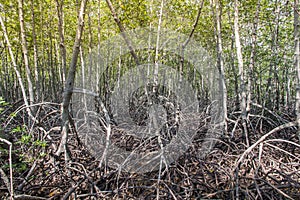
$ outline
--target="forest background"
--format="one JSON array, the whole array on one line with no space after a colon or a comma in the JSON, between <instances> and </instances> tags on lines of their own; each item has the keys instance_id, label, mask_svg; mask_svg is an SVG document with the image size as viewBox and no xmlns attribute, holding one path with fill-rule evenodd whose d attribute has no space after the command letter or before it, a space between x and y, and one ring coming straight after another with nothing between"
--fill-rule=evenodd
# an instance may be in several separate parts
<instances>
[{"instance_id":1,"label":"forest background","mask_svg":"<svg viewBox=\"0 0 300 200\"><path fill-rule=\"evenodd\" d=\"M45 0L11 1L2 0L0 4L0 75L1 167L0 196L18 199L25 198L108 198L183 199L187 198L252 199L296 199L300 197L299 148L300 133L296 130L300 121L300 68L299 1L271 0L228 1L224 0L179 0L144 1L140 0L100 1ZM85 59L106 40L122 32L151 26L166 28L189 36L199 43L216 61L216 67L222 89L221 105L224 117L221 123L224 128L223 136L218 141L211 153L203 160L197 159L191 149L165 171L159 173L155 171L143 175L120 173L94 158L76 136L76 129L70 118L69 111L75 75L88 63ZM135 53L131 52L125 59L133 62ZM111 88L103 85L105 95L109 94ZM209 97L202 96L201 101L210 101ZM104 98L105 107L110 107Z\"/></svg>"}]
</instances>

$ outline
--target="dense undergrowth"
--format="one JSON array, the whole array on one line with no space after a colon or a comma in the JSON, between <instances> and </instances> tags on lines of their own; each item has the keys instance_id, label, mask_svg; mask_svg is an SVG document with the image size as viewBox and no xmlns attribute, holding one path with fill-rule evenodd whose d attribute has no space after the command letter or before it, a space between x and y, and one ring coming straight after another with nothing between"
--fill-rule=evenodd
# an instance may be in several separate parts
<instances>
[{"instance_id":1,"label":"dense undergrowth","mask_svg":"<svg viewBox=\"0 0 300 200\"><path fill-rule=\"evenodd\" d=\"M300 147L295 127L285 128L272 134L252 149L238 165L237 162L248 148L243 133L238 112L230 111L227 133L220 137L213 149L205 158L200 159L197 155L201 137L198 138L186 153L159 174L157 171L150 172L143 174L131 174L119 171L106 166L99 168L99 163L79 140L75 130L71 126L69 142L70 162L66 166L64 155L57 158L54 154L60 141L60 105L53 103L41 103L35 106L35 110L37 122L34 123L28 119L22 101L11 104L3 104L0 115L1 125L1 137L13 142L12 162L13 160L13 188L15 199L111 199L166 199L300 199ZM249 124L249 140L251 146L268 132L281 125L294 120L293 108L276 112L265 109L256 104L252 106ZM0 164L1 168L0 193L1 199L10 198L9 182L9 168L8 145L0 142Z\"/></svg>"}]
</instances>

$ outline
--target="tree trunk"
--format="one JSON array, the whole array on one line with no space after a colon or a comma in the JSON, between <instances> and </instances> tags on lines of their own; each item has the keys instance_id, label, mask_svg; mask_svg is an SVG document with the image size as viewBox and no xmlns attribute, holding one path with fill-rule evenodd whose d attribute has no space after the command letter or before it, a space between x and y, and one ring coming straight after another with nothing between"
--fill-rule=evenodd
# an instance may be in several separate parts
<instances>
[{"instance_id":1,"label":"tree trunk","mask_svg":"<svg viewBox=\"0 0 300 200\"><path fill-rule=\"evenodd\" d=\"M64 40L64 21L63 4L63 0L60 3L59 0L56 0L57 11L58 19L58 27L60 42L60 51L61 55L62 77L62 84L64 85L65 83L67 70L66 67L66 49Z\"/></svg>"},{"instance_id":2,"label":"tree trunk","mask_svg":"<svg viewBox=\"0 0 300 200\"><path fill-rule=\"evenodd\" d=\"M98 1L97 10L98 17L97 22L97 50L98 56L100 56L101 50L101 5L100 1ZM100 79L99 75L101 70L100 71L100 67L101 67L99 63L96 63L96 89L97 93L101 94L100 93L100 85L99 81Z\"/></svg>"},{"instance_id":3,"label":"tree trunk","mask_svg":"<svg viewBox=\"0 0 300 200\"><path fill-rule=\"evenodd\" d=\"M250 105L251 101L251 93L254 71L255 61L256 48L257 40L257 33L259 16L260 8L260 0L258 0L257 5L254 22L253 25L252 38L251 51L250 56L249 69L247 81L248 81L247 88L247 98L246 103L247 119L249 118L249 114L251 107Z\"/></svg>"},{"instance_id":4,"label":"tree trunk","mask_svg":"<svg viewBox=\"0 0 300 200\"><path fill-rule=\"evenodd\" d=\"M26 73L28 85L29 97L29 104L32 104L34 101L34 94L32 82L31 77L31 72L29 66L28 51L26 39L25 27L24 23L23 6L23 0L18 0L19 13L19 17L21 33L21 38L22 50L24 58L23 57L24 61Z\"/></svg>"},{"instance_id":5,"label":"tree trunk","mask_svg":"<svg viewBox=\"0 0 300 200\"><path fill-rule=\"evenodd\" d=\"M89 42L88 47L88 54L89 58L88 61L89 59L88 68L88 73L87 71L88 75L87 81L89 84L88 88L89 87L92 88L91 82L92 66L92 58L93 60L92 56L93 42L92 25L91 20L91 15L88 15L88 38Z\"/></svg>"},{"instance_id":6,"label":"tree trunk","mask_svg":"<svg viewBox=\"0 0 300 200\"><path fill-rule=\"evenodd\" d=\"M70 102L72 95L72 89L73 91L77 63L80 47L84 24L85 11L86 5L88 0L82 0L81 3L79 14L78 23L75 40L73 48L72 61L71 59L70 67L68 73L68 78L65 84L65 88L63 97L62 108L62 136L60 145L56 153L58 157L64 149L66 161L68 161L67 146L68 135L69 115L69 108Z\"/></svg>"},{"instance_id":7,"label":"tree trunk","mask_svg":"<svg viewBox=\"0 0 300 200\"><path fill-rule=\"evenodd\" d=\"M295 46L294 59L294 63L295 69L297 73L296 86L296 101L295 110L297 117L297 122L298 128L297 135L298 133L299 143L300 141L300 31L299 10L300 5L298 0L295 0L294 3L294 36Z\"/></svg>"},{"instance_id":8,"label":"tree trunk","mask_svg":"<svg viewBox=\"0 0 300 200\"><path fill-rule=\"evenodd\" d=\"M280 9L280 4L276 5L278 6L275 10L276 19L275 20L275 25L272 37L271 54L271 59L270 63L269 72L266 89L266 94L264 102L264 104L267 108L272 109L273 109L277 99L275 95L277 92L274 84L278 84L278 78L277 74L278 74L277 70L278 44L279 28L281 10Z\"/></svg>"},{"instance_id":9,"label":"tree trunk","mask_svg":"<svg viewBox=\"0 0 300 200\"><path fill-rule=\"evenodd\" d=\"M246 145L249 146L248 132L247 127L247 120L246 101L245 80L244 70L243 63L242 48L241 48L239 32L239 24L238 19L239 21L238 14L238 0L235 0L234 5L234 28L235 38L236 50L238 62L239 75L240 83L240 99L241 101L240 106L242 121L243 128L246 141Z\"/></svg>"},{"instance_id":10,"label":"tree trunk","mask_svg":"<svg viewBox=\"0 0 300 200\"><path fill-rule=\"evenodd\" d=\"M13 66L15 72L19 83L21 88L23 98L26 108L27 114L33 119L34 119L32 115L31 110L29 108L29 104L28 102L26 93L24 85L22 79L21 74L18 69L16 62L11 46L6 29L5 25L2 19L2 17L0 14L0 22L5 39L8 47L9 52Z\"/></svg>"},{"instance_id":11,"label":"tree trunk","mask_svg":"<svg viewBox=\"0 0 300 200\"><path fill-rule=\"evenodd\" d=\"M38 60L38 51L36 37L35 17L34 7L34 0L31 0L31 6L32 22L31 20L32 26L32 30L33 46L34 56L33 54L34 61L34 65L35 81L36 101L39 102L40 98L40 84L39 77Z\"/></svg>"},{"instance_id":12,"label":"tree trunk","mask_svg":"<svg viewBox=\"0 0 300 200\"><path fill-rule=\"evenodd\" d=\"M239 93L239 86L238 73L236 72L235 59L234 53L235 49L234 47L235 43L234 26L230 23L232 32L231 38L230 53L230 64L232 71L234 79L234 89L235 93L234 94L235 100L234 105L235 103L235 106L233 110L238 111L240 106ZM232 22L231 21L231 14L229 9L228 12L228 16L229 22Z\"/></svg>"},{"instance_id":13,"label":"tree trunk","mask_svg":"<svg viewBox=\"0 0 300 200\"><path fill-rule=\"evenodd\" d=\"M221 91L220 92L220 104L222 108L223 114L223 118L222 122L220 122L224 127L225 133L227 130L227 91L225 77L224 63L223 56L222 38L221 31L221 16L220 11L219 4L218 0L215 1L217 2L213 2L213 0L209 0L212 8L213 15L215 16L215 33L217 44L216 46L217 50L217 65L219 73L220 78L219 81Z\"/></svg>"},{"instance_id":14,"label":"tree trunk","mask_svg":"<svg viewBox=\"0 0 300 200\"><path fill-rule=\"evenodd\" d=\"M156 86L158 86L158 79L159 63L159 49L160 37L160 33L162 21L163 10L164 6L164 0L161 0L160 10L159 14L159 18L158 22L157 31L156 43L155 54L154 62L155 62L153 75L154 79L153 81L155 85ZM153 90L155 90L156 87L154 87L153 86ZM157 92L156 91L152 91L155 92Z\"/></svg>"},{"instance_id":15,"label":"tree trunk","mask_svg":"<svg viewBox=\"0 0 300 200\"><path fill-rule=\"evenodd\" d=\"M131 54L133 57L135 61L136 65L139 65L139 60L135 52L131 42L126 33L126 29L125 28L121 22L110 0L106 0L108 6L112 14L114 19L118 26L122 36L126 43L129 49Z\"/></svg>"}]
</instances>

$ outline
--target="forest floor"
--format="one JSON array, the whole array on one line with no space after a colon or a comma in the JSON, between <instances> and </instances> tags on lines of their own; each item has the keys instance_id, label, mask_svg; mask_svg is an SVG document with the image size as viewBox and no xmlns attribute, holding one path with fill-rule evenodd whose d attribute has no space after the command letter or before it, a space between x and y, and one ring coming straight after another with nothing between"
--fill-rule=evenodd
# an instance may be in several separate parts
<instances>
[{"instance_id":1,"label":"forest floor","mask_svg":"<svg viewBox=\"0 0 300 200\"><path fill-rule=\"evenodd\" d=\"M14 143L12 153L12 176L10 176L9 151L7 144L0 143L0 168L1 172L0 187L0 198L5 199L10 198L12 191L15 199L158 199L218 199L300 199L300 147L295 126L276 128L287 123L295 120L291 110L277 112L263 109L258 106L252 106L249 125L249 146L247 146L239 118L239 113L229 114L228 133L218 139L213 149L205 158L199 159L197 148L200 138L176 161L159 173L155 171L142 174L127 173L105 166L99 168L99 161L93 157L85 146L81 144L74 129L70 131L68 144L70 157L67 165L65 155L55 156L55 152L60 142L60 105L52 103L39 104L36 111L38 122L29 126L24 107L19 102L7 107L0 115L1 123L4 128L1 132L1 136ZM267 137L261 138L274 129L276 130ZM12 179L13 189L9 188Z\"/></svg>"}]
</instances>

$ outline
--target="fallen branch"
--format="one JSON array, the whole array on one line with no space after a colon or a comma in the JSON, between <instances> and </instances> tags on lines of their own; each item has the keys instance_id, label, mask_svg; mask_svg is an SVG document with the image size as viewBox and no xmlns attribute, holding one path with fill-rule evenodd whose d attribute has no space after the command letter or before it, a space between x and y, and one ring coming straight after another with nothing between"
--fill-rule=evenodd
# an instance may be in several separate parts
<instances>
[{"instance_id":1,"label":"fallen branch","mask_svg":"<svg viewBox=\"0 0 300 200\"><path fill-rule=\"evenodd\" d=\"M15 198L13 199L18 200L46 200L47 198L40 197L34 196L23 194L15 196Z\"/></svg>"},{"instance_id":2,"label":"fallen branch","mask_svg":"<svg viewBox=\"0 0 300 200\"><path fill-rule=\"evenodd\" d=\"M286 128L292 127L297 125L297 122L295 121L291 122L290 122L277 127L272 130L266 134L264 135L257 141L246 150L241 156L235 165L234 169L232 170L234 171L236 170L242 161L243 161L246 156L247 155L258 145L262 142L268 137L272 134L278 131L282 130Z\"/></svg>"}]
</instances>

